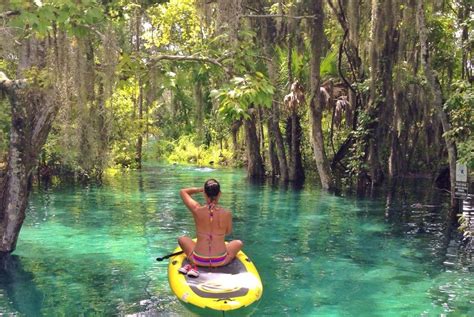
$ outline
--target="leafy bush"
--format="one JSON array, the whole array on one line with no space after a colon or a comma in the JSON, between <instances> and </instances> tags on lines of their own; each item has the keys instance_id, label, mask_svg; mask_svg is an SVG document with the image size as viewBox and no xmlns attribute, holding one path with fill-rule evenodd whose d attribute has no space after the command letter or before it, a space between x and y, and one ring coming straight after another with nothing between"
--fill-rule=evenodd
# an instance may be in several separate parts
<instances>
[{"instance_id":1,"label":"leafy bush","mask_svg":"<svg viewBox=\"0 0 474 317\"><path fill-rule=\"evenodd\" d=\"M220 145L212 145L208 146L204 145L196 145L194 138L194 136L188 135L184 135L174 142L162 141L157 141L152 149L155 158L163 159L170 163L191 164L201 166L212 166L214 165L227 166L232 164L232 151L226 148L220 149Z\"/></svg>"},{"instance_id":2,"label":"leafy bush","mask_svg":"<svg viewBox=\"0 0 474 317\"><path fill-rule=\"evenodd\" d=\"M474 90L468 81L457 81L453 83L453 93L445 103L444 108L449 114L451 125L451 130L446 132L446 136L455 141L458 148L458 160L469 165L472 168L474 168L474 138L472 134L474 127Z\"/></svg>"}]
</instances>

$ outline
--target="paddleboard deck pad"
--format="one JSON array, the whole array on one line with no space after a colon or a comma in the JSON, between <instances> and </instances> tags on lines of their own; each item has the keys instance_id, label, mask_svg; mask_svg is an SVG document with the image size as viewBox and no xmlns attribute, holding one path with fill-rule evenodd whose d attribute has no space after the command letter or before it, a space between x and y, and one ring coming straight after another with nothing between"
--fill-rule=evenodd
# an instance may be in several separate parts
<instances>
[{"instance_id":1,"label":"paddleboard deck pad","mask_svg":"<svg viewBox=\"0 0 474 317\"><path fill-rule=\"evenodd\" d=\"M179 272L178 269L189 263L184 253L171 258L168 267L168 275L169 283L173 292L181 301L192 304L201 308L205 308L224 311L232 310L247 306L260 299L263 289L260 277L254 265L248 257L241 250L232 262L225 266L213 268L207 267L198 267L199 277L196 278L187 276ZM182 251L179 247L174 252Z\"/></svg>"}]
</instances>

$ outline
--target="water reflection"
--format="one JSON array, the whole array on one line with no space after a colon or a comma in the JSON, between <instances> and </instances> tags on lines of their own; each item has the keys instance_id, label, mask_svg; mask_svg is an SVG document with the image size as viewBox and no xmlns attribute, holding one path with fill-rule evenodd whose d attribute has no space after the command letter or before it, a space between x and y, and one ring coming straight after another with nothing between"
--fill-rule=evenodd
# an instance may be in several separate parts
<instances>
[{"instance_id":1,"label":"water reflection","mask_svg":"<svg viewBox=\"0 0 474 317\"><path fill-rule=\"evenodd\" d=\"M31 272L24 269L21 258L15 255L5 254L0 257L0 294L2 294L0 302L0 309L2 313L9 314L16 314L18 313L27 316L39 316L41 311L44 294L35 287L34 276Z\"/></svg>"}]
</instances>

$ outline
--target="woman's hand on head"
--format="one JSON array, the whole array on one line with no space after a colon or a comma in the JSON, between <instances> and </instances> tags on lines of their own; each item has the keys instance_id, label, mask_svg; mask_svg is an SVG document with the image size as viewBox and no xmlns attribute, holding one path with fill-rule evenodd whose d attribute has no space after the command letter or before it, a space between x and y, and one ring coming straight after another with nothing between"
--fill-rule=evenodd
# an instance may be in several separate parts
<instances>
[{"instance_id":1,"label":"woman's hand on head","mask_svg":"<svg viewBox=\"0 0 474 317\"><path fill-rule=\"evenodd\" d=\"M203 190L200 188L195 187L193 188L189 188L181 189L180 191L180 195L184 203L191 212L195 213L196 211L200 206L200 204L194 200L191 196L191 195L199 192Z\"/></svg>"}]
</instances>

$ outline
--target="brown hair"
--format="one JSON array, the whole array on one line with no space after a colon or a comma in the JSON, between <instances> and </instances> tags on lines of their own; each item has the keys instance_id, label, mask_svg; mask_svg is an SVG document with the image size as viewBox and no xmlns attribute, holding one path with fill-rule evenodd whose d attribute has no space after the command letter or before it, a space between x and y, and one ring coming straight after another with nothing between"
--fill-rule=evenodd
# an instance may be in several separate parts
<instances>
[{"instance_id":1,"label":"brown hair","mask_svg":"<svg viewBox=\"0 0 474 317\"><path fill-rule=\"evenodd\" d=\"M204 185L204 191L208 197L212 200L213 200L219 195L220 191L220 185L218 181L214 179L210 179L206 181Z\"/></svg>"}]
</instances>

